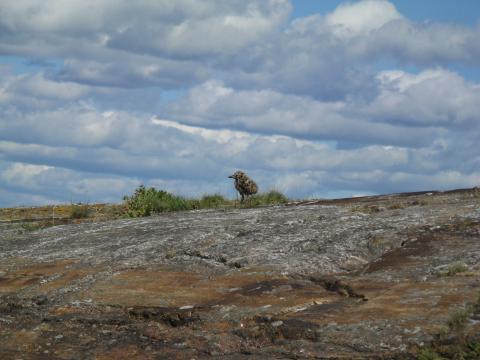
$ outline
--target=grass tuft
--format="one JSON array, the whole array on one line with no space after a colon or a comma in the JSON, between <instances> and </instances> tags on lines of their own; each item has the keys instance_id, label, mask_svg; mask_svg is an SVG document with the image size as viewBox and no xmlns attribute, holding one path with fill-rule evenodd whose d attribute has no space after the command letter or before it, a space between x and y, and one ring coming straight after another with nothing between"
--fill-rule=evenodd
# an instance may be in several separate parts
<instances>
[{"instance_id":1,"label":"grass tuft","mask_svg":"<svg viewBox=\"0 0 480 360\"><path fill-rule=\"evenodd\" d=\"M135 190L133 195L124 197L124 212L127 217L138 217L149 216L156 213L187 210L206 209L231 207L235 206L235 201L225 199L221 194L205 195L198 199L187 199L152 187L148 188L142 185ZM287 197L278 191L273 190L266 193L256 195L250 197L244 202L243 207L253 207L269 205L279 205L287 203L289 201Z\"/></svg>"},{"instance_id":2,"label":"grass tuft","mask_svg":"<svg viewBox=\"0 0 480 360\"><path fill-rule=\"evenodd\" d=\"M199 199L191 199L187 200L189 209L209 209L223 207L231 205L231 201L227 200L222 195L216 194L211 195L205 195Z\"/></svg>"},{"instance_id":3,"label":"grass tuft","mask_svg":"<svg viewBox=\"0 0 480 360\"><path fill-rule=\"evenodd\" d=\"M470 307L466 308L468 309L461 310L454 313L450 318L448 322L448 326L452 331L461 329L466 323L472 311Z\"/></svg>"},{"instance_id":4,"label":"grass tuft","mask_svg":"<svg viewBox=\"0 0 480 360\"><path fill-rule=\"evenodd\" d=\"M460 273L464 273L468 271L469 270L468 266L464 263L460 262L455 262L457 263L450 264L447 269L438 273L438 276L443 277L449 276L453 276Z\"/></svg>"},{"instance_id":5,"label":"grass tuft","mask_svg":"<svg viewBox=\"0 0 480 360\"><path fill-rule=\"evenodd\" d=\"M253 207L271 205L279 205L286 204L289 200L285 195L280 192L275 190L272 190L266 193L259 194L249 197L245 202L246 207Z\"/></svg>"},{"instance_id":6,"label":"grass tuft","mask_svg":"<svg viewBox=\"0 0 480 360\"><path fill-rule=\"evenodd\" d=\"M383 211L383 208L380 207L376 205L367 205L365 206L355 207L350 210L353 212L359 212L367 214L374 214Z\"/></svg>"},{"instance_id":7,"label":"grass tuft","mask_svg":"<svg viewBox=\"0 0 480 360\"><path fill-rule=\"evenodd\" d=\"M88 206L89 205L72 205L70 212L70 218L73 219L79 219L88 218L90 214L90 210Z\"/></svg>"},{"instance_id":8,"label":"grass tuft","mask_svg":"<svg viewBox=\"0 0 480 360\"><path fill-rule=\"evenodd\" d=\"M405 208L405 204L395 203L390 205L387 208L390 210L394 210L401 209Z\"/></svg>"},{"instance_id":9,"label":"grass tuft","mask_svg":"<svg viewBox=\"0 0 480 360\"><path fill-rule=\"evenodd\" d=\"M427 347L422 349L421 349L418 354L417 357L418 360L447 360L447 359L443 357L433 350L433 349Z\"/></svg>"},{"instance_id":10,"label":"grass tuft","mask_svg":"<svg viewBox=\"0 0 480 360\"><path fill-rule=\"evenodd\" d=\"M129 217L138 217L149 216L155 213L187 210L190 208L189 203L186 199L161 190L157 190L153 187L147 188L142 185L137 188L132 196L125 196L124 199L126 210L126 215Z\"/></svg>"}]
</instances>

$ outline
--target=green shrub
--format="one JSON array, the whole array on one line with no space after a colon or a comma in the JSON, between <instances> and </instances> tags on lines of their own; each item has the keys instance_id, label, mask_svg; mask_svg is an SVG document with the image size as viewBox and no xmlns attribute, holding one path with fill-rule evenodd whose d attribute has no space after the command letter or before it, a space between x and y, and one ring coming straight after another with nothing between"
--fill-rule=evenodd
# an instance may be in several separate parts
<instances>
[{"instance_id":1,"label":"green shrub","mask_svg":"<svg viewBox=\"0 0 480 360\"><path fill-rule=\"evenodd\" d=\"M138 217L149 216L155 213L199 209L207 209L223 207L230 207L234 206L234 201L226 199L221 195L217 194L203 196L199 199L188 199L174 195L165 191L157 190L153 187L147 188L141 184L135 191L133 195L123 197L125 215L129 217ZM277 205L287 203L289 198L277 191L270 191L270 192L249 197L245 202L245 207L253 207L265 205Z\"/></svg>"},{"instance_id":2,"label":"green shrub","mask_svg":"<svg viewBox=\"0 0 480 360\"><path fill-rule=\"evenodd\" d=\"M430 348L426 347L427 348L424 348L419 351L417 359L420 360L446 360L445 358L441 356L436 352Z\"/></svg>"},{"instance_id":3,"label":"green shrub","mask_svg":"<svg viewBox=\"0 0 480 360\"><path fill-rule=\"evenodd\" d=\"M30 223L21 223L20 226L23 231L28 232L32 232L43 228L43 226L41 223L37 222L34 222Z\"/></svg>"},{"instance_id":4,"label":"green shrub","mask_svg":"<svg viewBox=\"0 0 480 360\"><path fill-rule=\"evenodd\" d=\"M248 207L252 207L266 205L279 205L287 203L289 200L285 195L280 192L275 190L268 191L269 192L252 196L246 200L246 204Z\"/></svg>"},{"instance_id":5,"label":"green shrub","mask_svg":"<svg viewBox=\"0 0 480 360\"><path fill-rule=\"evenodd\" d=\"M394 210L401 209L405 208L405 204L395 203L390 205L387 208L390 210Z\"/></svg>"},{"instance_id":6,"label":"green shrub","mask_svg":"<svg viewBox=\"0 0 480 360\"><path fill-rule=\"evenodd\" d=\"M448 326L449 326L451 330L457 330L461 328L465 325L468 320L468 319L471 314L471 308L467 306L467 309L461 310L454 313L450 318L448 322Z\"/></svg>"},{"instance_id":7,"label":"green shrub","mask_svg":"<svg viewBox=\"0 0 480 360\"><path fill-rule=\"evenodd\" d=\"M199 201L199 207L202 208L217 208L222 205L228 204L228 202L222 195L216 194L212 194L214 195L204 195Z\"/></svg>"},{"instance_id":8,"label":"green shrub","mask_svg":"<svg viewBox=\"0 0 480 360\"><path fill-rule=\"evenodd\" d=\"M479 359L480 357L480 340L476 340L478 341L470 341L467 343L466 356L467 359Z\"/></svg>"},{"instance_id":9,"label":"green shrub","mask_svg":"<svg viewBox=\"0 0 480 360\"><path fill-rule=\"evenodd\" d=\"M463 263L459 262L457 262L449 265L447 269L438 273L438 276L453 276L460 273L464 273L468 271L469 269L467 265Z\"/></svg>"},{"instance_id":10,"label":"green shrub","mask_svg":"<svg viewBox=\"0 0 480 360\"><path fill-rule=\"evenodd\" d=\"M137 188L132 196L125 196L123 199L125 203L126 211L126 215L130 217L136 217L149 216L154 213L187 210L191 208L187 200L183 198L158 189L157 191L154 187L146 188L142 185Z\"/></svg>"},{"instance_id":11,"label":"green shrub","mask_svg":"<svg viewBox=\"0 0 480 360\"><path fill-rule=\"evenodd\" d=\"M447 275L451 276L456 274L465 272L469 270L468 266L466 264L459 262L460 263L455 263L451 265L448 269L448 273Z\"/></svg>"},{"instance_id":12,"label":"green shrub","mask_svg":"<svg viewBox=\"0 0 480 360\"><path fill-rule=\"evenodd\" d=\"M229 206L234 204L231 201L226 199L221 195L218 194L208 195L209 194L201 196L203 197L199 199L190 199L186 200L189 208L192 209L207 209L218 208L222 206Z\"/></svg>"},{"instance_id":13,"label":"green shrub","mask_svg":"<svg viewBox=\"0 0 480 360\"><path fill-rule=\"evenodd\" d=\"M89 216L90 212L88 205L72 205L70 212L70 218L73 219L77 219L86 218Z\"/></svg>"}]
</instances>

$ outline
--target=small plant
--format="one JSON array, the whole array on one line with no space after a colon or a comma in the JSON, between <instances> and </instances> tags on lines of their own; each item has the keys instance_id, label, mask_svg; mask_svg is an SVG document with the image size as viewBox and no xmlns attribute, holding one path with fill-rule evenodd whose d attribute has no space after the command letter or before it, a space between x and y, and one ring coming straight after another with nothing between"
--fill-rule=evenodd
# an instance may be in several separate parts
<instances>
[{"instance_id":1,"label":"small plant","mask_svg":"<svg viewBox=\"0 0 480 360\"><path fill-rule=\"evenodd\" d=\"M463 327L467 321L472 311L469 306L467 309L462 310L458 311L452 315L448 322L448 325L451 330L457 330Z\"/></svg>"},{"instance_id":2,"label":"small plant","mask_svg":"<svg viewBox=\"0 0 480 360\"><path fill-rule=\"evenodd\" d=\"M477 299L474 303L468 304L465 308L452 314L446 326L442 327L441 331L437 334L435 341L418 349L417 355L417 359L422 360L438 360L449 359L476 360L480 359L480 340L477 335L469 338L465 336L464 329L469 319L473 314L477 315L480 311L480 293ZM444 339L448 339L447 343Z\"/></svg>"},{"instance_id":3,"label":"small plant","mask_svg":"<svg viewBox=\"0 0 480 360\"><path fill-rule=\"evenodd\" d=\"M246 199L245 203L247 207L251 207L271 205L280 205L288 203L289 199L285 195L280 192L275 190L268 191L269 192L252 196Z\"/></svg>"},{"instance_id":4,"label":"small plant","mask_svg":"<svg viewBox=\"0 0 480 360\"><path fill-rule=\"evenodd\" d=\"M467 265L463 263L455 263L450 266L448 270L448 274L449 276L468 271L469 269Z\"/></svg>"},{"instance_id":5,"label":"small plant","mask_svg":"<svg viewBox=\"0 0 480 360\"><path fill-rule=\"evenodd\" d=\"M428 347L427 347L420 350L417 357L418 360L447 360L447 359L441 356L436 352L432 349Z\"/></svg>"},{"instance_id":6,"label":"small plant","mask_svg":"<svg viewBox=\"0 0 480 360\"><path fill-rule=\"evenodd\" d=\"M353 212L361 212L367 214L372 214L381 212L383 209L376 205L370 205L368 206L356 207L351 210Z\"/></svg>"},{"instance_id":7,"label":"small plant","mask_svg":"<svg viewBox=\"0 0 480 360\"><path fill-rule=\"evenodd\" d=\"M22 223L20 226L23 231L28 232L32 232L43 228L42 224L41 224L37 222L32 222L34 223Z\"/></svg>"},{"instance_id":8,"label":"small plant","mask_svg":"<svg viewBox=\"0 0 480 360\"><path fill-rule=\"evenodd\" d=\"M390 210L402 209L405 208L405 205L399 203L395 203L388 206L389 211Z\"/></svg>"},{"instance_id":9,"label":"small plant","mask_svg":"<svg viewBox=\"0 0 480 360\"><path fill-rule=\"evenodd\" d=\"M116 219L121 217L125 212L125 208L123 205L109 204L103 208L103 213L105 218L108 219Z\"/></svg>"},{"instance_id":10,"label":"small plant","mask_svg":"<svg viewBox=\"0 0 480 360\"><path fill-rule=\"evenodd\" d=\"M472 193L474 197L480 197L480 189L479 187L475 187L472 189Z\"/></svg>"},{"instance_id":11,"label":"small plant","mask_svg":"<svg viewBox=\"0 0 480 360\"><path fill-rule=\"evenodd\" d=\"M141 184L135 191L133 195L123 197L124 202L123 205L125 215L129 217L139 217L148 216L156 213L200 209L207 209L234 206L235 202L224 198L223 196L218 194L206 195L199 199L188 199L174 195L165 191L157 190L153 187L147 188ZM287 197L281 193L275 190L250 197L244 203L244 207L253 207L265 205L278 205L287 203L289 201Z\"/></svg>"},{"instance_id":12,"label":"small plant","mask_svg":"<svg viewBox=\"0 0 480 360\"><path fill-rule=\"evenodd\" d=\"M459 262L458 262L451 264L446 270L442 271L437 275L440 276L453 276L459 273L463 273L468 271L469 269L467 265L463 263Z\"/></svg>"},{"instance_id":13,"label":"small plant","mask_svg":"<svg viewBox=\"0 0 480 360\"><path fill-rule=\"evenodd\" d=\"M199 201L199 208L217 208L222 205L227 204L228 202L222 195L216 194L212 194L214 195L204 195Z\"/></svg>"},{"instance_id":14,"label":"small plant","mask_svg":"<svg viewBox=\"0 0 480 360\"><path fill-rule=\"evenodd\" d=\"M30 222L24 222L19 224L18 227L19 233L33 232L39 230L58 225L58 220L54 221L52 219L48 220L42 220Z\"/></svg>"},{"instance_id":15,"label":"small plant","mask_svg":"<svg viewBox=\"0 0 480 360\"><path fill-rule=\"evenodd\" d=\"M137 188L132 196L125 196L123 199L125 203L126 213L127 217L138 217L149 216L154 213L187 210L192 208L186 199L161 190L157 190L153 187L147 188L142 185Z\"/></svg>"},{"instance_id":16,"label":"small plant","mask_svg":"<svg viewBox=\"0 0 480 360\"><path fill-rule=\"evenodd\" d=\"M86 205L72 205L70 213L70 218L73 219L77 219L88 218L90 213L89 207Z\"/></svg>"},{"instance_id":17,"label":"small plant","mask_svg":"<svg viewBox=\"0 0 480 360\"><path fill-rule=\"evenodd\" d=\"M480 340L476 340L478 341L470 341L467 343L466 350L466 358L469 359L479 359L480 357Z\"/></svg>"}]
</instances>

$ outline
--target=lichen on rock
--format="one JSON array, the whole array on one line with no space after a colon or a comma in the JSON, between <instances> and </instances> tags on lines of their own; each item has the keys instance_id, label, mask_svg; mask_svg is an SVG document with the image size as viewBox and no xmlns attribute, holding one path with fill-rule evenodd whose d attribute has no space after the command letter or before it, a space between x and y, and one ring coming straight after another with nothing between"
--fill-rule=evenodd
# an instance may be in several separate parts
<instances>
[{"instance_id":1,"label":"lichen on rock","mask_svg":"<svg viewBox=\"0 0 480 360\"><path fill-rule=\"evenodd\" d=\"M477 301L480 288L480 209L476 193L471 189L426 195L421 193L293 203L287 205L249 209L200 210L165 214L144 218L58 226L26 233L17 233L3 226L0 232L0 358L107 359L143 359L164 357L201 359L210 357L233 358L347 358L363 359L386 358L412 359L428 345L433 348L447 328L449 336L472 344L480 330ZM454 316L464 310L461 327L449 327Z\"/></svg>"}]
</instances>

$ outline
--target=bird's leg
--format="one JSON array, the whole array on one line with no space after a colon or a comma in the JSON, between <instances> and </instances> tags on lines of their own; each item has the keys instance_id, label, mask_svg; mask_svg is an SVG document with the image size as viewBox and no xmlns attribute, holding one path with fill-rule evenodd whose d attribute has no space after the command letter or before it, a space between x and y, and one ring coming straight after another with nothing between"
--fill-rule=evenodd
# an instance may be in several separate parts
<instances>
[{"instance_id":1,"label":"bird's leg","mask_svg":"<svg viewBox=\"0 0 480 360\"><path fill-rule=\"evenodd\" d=\"M244 201L244 194L241 194L241 203L245 202Z\"/></svg>"}]
</instances>

